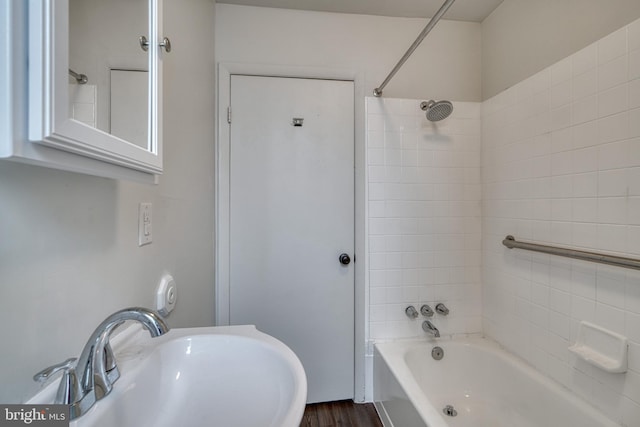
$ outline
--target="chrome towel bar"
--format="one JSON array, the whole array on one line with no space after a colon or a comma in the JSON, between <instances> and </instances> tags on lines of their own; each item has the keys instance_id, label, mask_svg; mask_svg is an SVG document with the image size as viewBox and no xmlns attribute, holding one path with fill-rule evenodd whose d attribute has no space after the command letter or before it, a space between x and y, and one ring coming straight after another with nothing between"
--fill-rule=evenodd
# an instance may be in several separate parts
<instances>
[{"instance_id":1,"label":"chrome towel bar","mask_svg":"<svg viewBox=\"0 0 640 427\"><path fill-rule=\"evenodd\" d=\"M512 235L508 235L501 243L510 249L516 248L544 253L571 258L622 267L640 270L640 260L636 259L611 255L552 246L516 241Z\"/></svg>"},{"instance_id":2,"label":"chrome towel bar","mask_svg":"<svg viewBox=\"0 0 640 427\"><path fill-rule=\"evenodd\" d=\"M76 72L71 69L69 69L69 75L76 79L77 83L80 84L85 84L88 82L88 78L85 74L81 74Z\"/></svg>"}]
</instances>

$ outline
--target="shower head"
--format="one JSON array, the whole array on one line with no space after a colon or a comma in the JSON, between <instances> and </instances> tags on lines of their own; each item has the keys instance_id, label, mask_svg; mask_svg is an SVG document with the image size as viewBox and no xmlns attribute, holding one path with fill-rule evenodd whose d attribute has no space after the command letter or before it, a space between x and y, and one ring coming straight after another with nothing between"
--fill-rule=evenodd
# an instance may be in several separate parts
<instances>
[{"instance_id":1,"label":"shower head","mask_svg":"<svg viewBox=\"0 0 640 427\"><path fill-rule=\"evenodd\" d=\"M420 105L421 110L426 111L426 117L429 121L436 122L442 120L446 118L452 113L453 109L453 104L449 101L444 100L435 102L437 101L429 100L431 101L423 101Z\"/></svg>"}]
</instances>

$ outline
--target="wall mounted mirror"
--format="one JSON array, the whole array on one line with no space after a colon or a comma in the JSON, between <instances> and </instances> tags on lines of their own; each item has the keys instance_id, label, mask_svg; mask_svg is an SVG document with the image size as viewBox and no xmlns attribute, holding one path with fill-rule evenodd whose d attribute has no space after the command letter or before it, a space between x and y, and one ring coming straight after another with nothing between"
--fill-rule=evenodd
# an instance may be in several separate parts
<instances>
[{"instance_id":1,"label":"wall mounted mirror","mask_svg":"<svg viewBox=\"0 0 640 427\"><path fill-rule=\"evenodd\" d=\"M160 42L160 0L31 0L29 6L29 139L33 142L151 174L162 173L161 114L161 61L166 45Z\"/></svg>"},{"instance_id":2,"label":"wall mounted mirror","mask_svg":"<svg viewBox=\"0 0 640 427\"><path fill-rule=\"evenodd\" d=\"M142 49L139 44L140 36L149 37L149 0L69 0L69 70L69 106L71 118L108 133L148 150L152 150L148 131L149 115L149 52Z\"/></svg>"}]
</instances>

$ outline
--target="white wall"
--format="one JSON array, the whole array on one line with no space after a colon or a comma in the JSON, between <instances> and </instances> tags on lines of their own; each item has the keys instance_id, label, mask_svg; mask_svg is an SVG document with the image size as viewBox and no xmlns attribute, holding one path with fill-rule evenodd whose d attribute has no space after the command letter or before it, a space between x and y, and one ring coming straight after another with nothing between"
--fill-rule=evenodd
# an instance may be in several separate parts
<instances>
[{"instance_id":1,"label":"white wall","mask_svg":"<svg viewBox=\"0 0 640 427\"><path fill-rule=\"evenodd\" d=\"M483 327L485 333L602 410L611 418L627 426L637 426L640 419L640 272L506 248L500 243L508 233L526 241L640 257L640 20L630 25L567 57L485 102L483 116ZM589 321L629 337L629 371L625 374L607 374L576 359L566 348L575 341L580 321Z\"/></svg>"},{"instance_id":2,"label":"white wall","mask_svg":"<svg viewBox=\"0 0 640 427\"><path fill-rule=\"evenodd\" d=\"M218 4L216 18L216 55L219 62L237 62L345 69L364 72L367 95L380 84L413 42L428 20L288 10ZM384 96L401 98L454 99L461 101L480 101L481 35L480 23L441 20L385 89Z\"/></svg>"},{"instance_id":3,"label":"white wall","mask_svg":"<svg viewBox=\"0 0 640 427\"><path fill-rule=\"evenodd\" d=\"M38 370L69 357L78 355L92 330L112 311L134 305L153 307L155 286L164 271L173 274L178 285L178 303L168 322L175 327L212 325L214 321L213 259L214 89L213 26L215 11L212 0L165 0L165 32L171 39L175 49L164 59L164 131L165 171L157 187L111 180L3 161L0 165L0 338L2 345L2 363L0 367L0 402L19 402L35 391L31 377ZM139 202L153 202L154 240L150 246L137 247L137 219Z\"/></svg>"},{"instance_id":4,"label":"white wall","mask_svg":"<svg viewBox=\"0 0 640 427\"><path fill-rule=\"evenodd\" d=\"M640 2L636 0L617 0L613 1L595 0L505 0L482 24L482 83L483 99L487 99L592 43L606 35L640 17Z\"/></svg>"}]
</instances>

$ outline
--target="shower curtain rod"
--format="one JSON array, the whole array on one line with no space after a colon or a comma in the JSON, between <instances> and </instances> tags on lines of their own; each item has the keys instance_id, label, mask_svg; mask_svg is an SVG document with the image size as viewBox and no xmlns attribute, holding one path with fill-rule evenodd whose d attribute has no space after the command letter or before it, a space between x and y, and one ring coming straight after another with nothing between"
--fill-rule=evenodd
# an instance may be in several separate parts
<instances>
[{"instance_id":1,"label":"shower curtain rod","mask_svg":"<svg viewBox=\"0 0 640 427\"><path fill-rule=\"evenodd\" d=\"M381 96L384 88L399 70L406 61L438 22L454 2L456 0L446 0L417 38L404 55L399 61L379 87L375 88L373 92L374 96L379 97Z\"/></svg>"}]
</instances>

